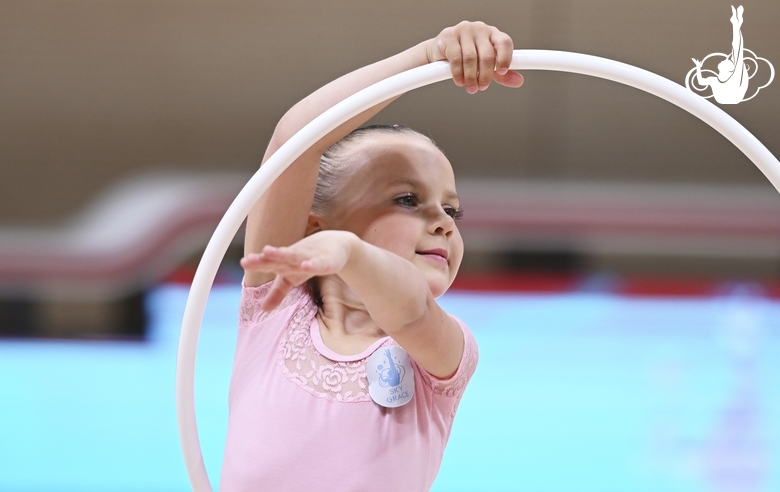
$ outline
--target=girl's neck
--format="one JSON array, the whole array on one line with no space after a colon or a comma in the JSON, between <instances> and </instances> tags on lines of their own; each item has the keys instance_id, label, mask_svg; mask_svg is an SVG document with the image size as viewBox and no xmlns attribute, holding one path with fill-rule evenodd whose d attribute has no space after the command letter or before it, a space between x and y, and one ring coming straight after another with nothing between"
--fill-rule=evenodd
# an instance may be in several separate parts
<instances>
[{"instance_id":1,"label":"girl's neck","mask_svg":"<svg viewBox=\"0 0 780 492\"><path fill-rule=\"evenodd\" d=\"M321 336L326 346L335 352L342 355L351 355L359 353L366 349L375 341L388 335L373 321L364 305L346 285L336 276L319 278L319 291L322 302L322 308L318 315Z\"/></svg>"}]
</instances>

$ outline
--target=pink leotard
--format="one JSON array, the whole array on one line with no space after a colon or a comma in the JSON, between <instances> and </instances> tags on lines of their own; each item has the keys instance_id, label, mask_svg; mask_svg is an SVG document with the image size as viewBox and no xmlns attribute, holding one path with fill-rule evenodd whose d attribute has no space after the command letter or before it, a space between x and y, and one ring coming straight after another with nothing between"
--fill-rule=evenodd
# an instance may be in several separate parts
<instances>
[{"instance_id":1,"label":"pink leotard","mask_svg":"<svg viewBox=\"0 0 780 492\"><path fill-rule=\"evenodd\" d=\"M478 353L476 342L464 324L458 320L464 334L464 352L457 373L448 380L441 380L429 374L412 361L415 378L415 392L409 404L396 408L378 406L369 396L365 365L368 357L379 348L397 344L389 337L378 340L362 353L348 356L339 355L327 348L322 341L316 316L317 307L307 289L301 287L294 289L277 309L267 314L258 308L270 285L243 289L241 301L238 340L229 397L230 416L220 487L221 492L270 490L275 491L429 491L438 471L459 401L477 365Z\"/></svg>"}]
</instances>

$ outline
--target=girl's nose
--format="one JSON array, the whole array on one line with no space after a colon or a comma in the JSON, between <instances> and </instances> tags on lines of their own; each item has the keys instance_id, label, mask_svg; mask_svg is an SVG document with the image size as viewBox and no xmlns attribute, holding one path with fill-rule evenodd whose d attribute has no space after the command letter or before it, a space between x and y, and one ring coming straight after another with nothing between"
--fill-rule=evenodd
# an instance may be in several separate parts
<instances>
[{"instance_id":1,"label":"girl's nose","mask_svg":"<svg viewBox=\"0 0 780 492\"><path fill-rule=\"evenodd\" d=\"M429 230L436 235L443 235L447 236L451 235L455 228L455 223L453 218L443 209L439 209L430 222Z\"/></svg>"}]
</instances>

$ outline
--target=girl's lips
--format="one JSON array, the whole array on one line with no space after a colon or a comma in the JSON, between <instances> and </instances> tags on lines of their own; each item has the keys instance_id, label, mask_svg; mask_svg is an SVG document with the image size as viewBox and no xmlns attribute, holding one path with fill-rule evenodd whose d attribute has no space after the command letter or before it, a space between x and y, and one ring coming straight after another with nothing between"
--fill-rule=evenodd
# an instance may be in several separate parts
<instances>
[{"instance_id":1,"label":"girl's lips","mask_svg":"<svg viewBox=\"0 0 780 492\"><path fill-rule=\"evenodd\" d=\"M439 248L435 249L422 251L418 251L417 254L424 256L432 260L446 264L448 264L448 253L446 250Z\"/></svg>"}]
</instances>

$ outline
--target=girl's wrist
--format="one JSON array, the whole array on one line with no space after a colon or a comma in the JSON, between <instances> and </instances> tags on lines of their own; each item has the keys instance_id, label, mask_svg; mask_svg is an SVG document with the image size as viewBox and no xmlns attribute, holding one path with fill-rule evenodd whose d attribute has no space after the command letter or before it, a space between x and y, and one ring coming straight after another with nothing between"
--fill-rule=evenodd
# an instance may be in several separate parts
<instances>
[{"instance_id":1,"label":"girl's wrist","mask_svg":"<svg viewBox=\"0 0 780 492\"><path fill-rule=\"evenodd\" d=\"M410 68L427 65L431 62L433 54L432 50L435 49L434 43L435 39L431 38L407 49L404 53L409 56L411 66Z\"/></svg>"},{"instance_id":2,"label":"girl's wrist","mask_svg":"<svg viewBox=\"0 0 780 492\"><path fill-rule=\"evenodd\" d=\"M436 42L437 44L436 38L432 38L425 41L420 44L424 47L426 64L434 63L434 61L439 61L435 57L435 50L437 49Z\"/></svg>"},{"instance_id":3,"label":"girl's wrist","mask_svg":"<svg viewBox=\"0 0 780 492\"><path fill-rule=\"evenodd\" d=\"M338 233L341 237L341 240L346 253L347 259L345 266L345 268L349 266L350 262L354 259L360 248L363 242L357 235L351 232L347 231L338 231Z\"/></svg>"}]
</instances>

